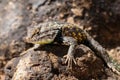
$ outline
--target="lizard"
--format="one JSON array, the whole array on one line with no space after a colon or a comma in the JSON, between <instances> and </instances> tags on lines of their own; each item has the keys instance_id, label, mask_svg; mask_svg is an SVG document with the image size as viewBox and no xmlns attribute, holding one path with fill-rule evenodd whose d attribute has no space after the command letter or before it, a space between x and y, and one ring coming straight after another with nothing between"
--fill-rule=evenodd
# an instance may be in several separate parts
<instances>
[{"instance_id":1,"label":"lizard","mask_svg":"<svg viewBox=\"0 0 120 80\"><path fill-rule=\"evenodd\" d=\"M35 49L39 47L40 45L51 44L55 42L62 43L65 45L69 45L68 53L64 56L62 57L65 57L65 64L68 64L68 68L72 67L72 63L77 64L75 59L74 56L75 52L75 48L78 44L82 44L88 47L98 56L104 61L111 70L119 75L120 75L120 64L111 57L109 55L105 49L84 30L82 29L78 26L74 24L62 22L58 22L53 21L49 22L46 22L40 23L32 28L30 29L28 29L27 37L25 38L26 42L30 43L35 44L34 47L30 48L29 50Z\"/></svg>"}]
</instances>

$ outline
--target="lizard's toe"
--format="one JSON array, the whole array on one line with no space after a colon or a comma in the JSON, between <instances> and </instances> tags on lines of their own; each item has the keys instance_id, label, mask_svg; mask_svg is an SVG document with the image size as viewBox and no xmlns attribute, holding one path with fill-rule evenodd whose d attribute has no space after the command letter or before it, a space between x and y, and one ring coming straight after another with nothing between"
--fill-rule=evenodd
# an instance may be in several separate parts
<instances>
[{"instance_id":1,"label":"lizard's toe","mask_svg":"<svg viewBox=\"0 0 120 80\"><path fill-rule=\"evenodd\" d=\"M65 63L66 65L68 62L68 66L66 67L71 68L72 68L72 63L74 62L75 65L76 63L76 62L73 56L67 55L65 55L64 58L66 58Z\"/></svg>"}]
</instances>

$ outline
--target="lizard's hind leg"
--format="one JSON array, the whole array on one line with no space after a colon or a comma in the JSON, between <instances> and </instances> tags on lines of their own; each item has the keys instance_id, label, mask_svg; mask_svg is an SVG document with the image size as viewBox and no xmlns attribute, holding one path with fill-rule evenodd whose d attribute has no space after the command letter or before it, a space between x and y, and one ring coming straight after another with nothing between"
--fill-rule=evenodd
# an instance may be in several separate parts
<instances>
[{"instance_id":1,"label":"lizard's hind leg","mask_svg":"<svg viewBox=\"0 0 120 80\"><path fill-rule=\"evenodd\" d=\"M76 39L75 39L71 37L63 37L63 43L67 45L70 45L70 47L69 47L67 55L63 56L66 58L65 63L65 64L68 63L67 69L68 68L72 69L72 63L74 62L75 65L76 63L76 61L74 57L75 49L75 48L77 44L77 43Z\"/></svg>"}]
</instances>

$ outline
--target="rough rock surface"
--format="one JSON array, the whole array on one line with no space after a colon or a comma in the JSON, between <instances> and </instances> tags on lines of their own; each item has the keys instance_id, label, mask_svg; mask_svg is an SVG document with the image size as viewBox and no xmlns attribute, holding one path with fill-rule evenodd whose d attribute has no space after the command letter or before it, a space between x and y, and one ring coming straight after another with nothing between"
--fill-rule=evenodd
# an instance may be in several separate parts
<instances>
[{"instance_id":1,"label":"rough rock surface","mask_svg":"<svg viewBox=\"0 0 120 80\"><path fill-rule=\"evenodd\" d=\"M64 62L65 59L61 57L67 53L67 50L68 46L49 45L48 45L35 50L35 51L33 50L27 51L26 54L16 59L19 59L19 63L17 60L12 59L10 62L9 61L5 68L6 75L6 79L9 80L12 78L12 80L46 80L66 79L72 78L69 80L78 79L94 79L101 76L105 75L104 65L100 65L98 64L103 64L101 60L95 56L95 55L90 49L85 46L81 45L82 46L77 46L76 51L76 57L75 57L77 61L77 65L73 65L73 69L72 70L68 70L66 69L67 65ZM16 61L17 61L17 65L16 66ZM12 65L9 63L13 63ZM63 49L64 48L66 49Z\"/></svg>"}]
</instances>

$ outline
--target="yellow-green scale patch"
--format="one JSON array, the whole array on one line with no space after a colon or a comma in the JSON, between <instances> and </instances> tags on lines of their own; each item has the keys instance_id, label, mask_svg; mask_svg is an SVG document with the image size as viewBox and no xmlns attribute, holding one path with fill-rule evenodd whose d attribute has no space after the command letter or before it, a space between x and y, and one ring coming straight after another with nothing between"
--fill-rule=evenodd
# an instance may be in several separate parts
<instances>
[{"instance_id":1,"label":"yellow-green scale patch","mask_svg":"<svg viewBox=\"0 0 120 80\"><path fill-rule=\"evenodd\" d=\"M53 41L53 39L45 39L43 40L38 41L32 43L37 44L38 44L42 45L52 43Z\"/></svg>"}]
</instances>

